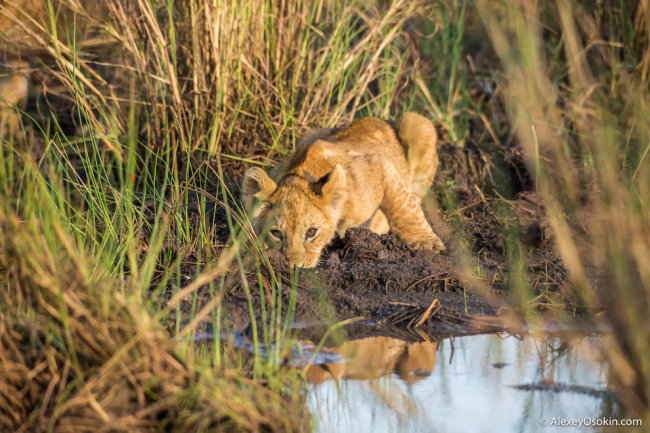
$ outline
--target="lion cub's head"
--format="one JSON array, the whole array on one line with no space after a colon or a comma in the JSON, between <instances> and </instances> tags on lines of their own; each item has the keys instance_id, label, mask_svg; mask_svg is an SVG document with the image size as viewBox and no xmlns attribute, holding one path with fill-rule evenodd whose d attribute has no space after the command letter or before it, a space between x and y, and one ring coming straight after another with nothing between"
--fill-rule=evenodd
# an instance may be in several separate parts
<instances>
[{"instance_id":1,"label":"lion cub's head","mask_svg":"<svg viewBox=\"0 0 650 433\"><path fill-rule=\"evenodd\" d=\"M317 265L323 248L332 240L336 231L345 197L346 177L343 168L337 164L332 171L318 179L312 179L292 174L285 175L277 184L260 168L251 168L245 173L242 190L245 205L249 209L253 208L253 225L257 233L267 240L271 247L282 251L291 266L311 268Z\"/></svg>"}]
</instances>

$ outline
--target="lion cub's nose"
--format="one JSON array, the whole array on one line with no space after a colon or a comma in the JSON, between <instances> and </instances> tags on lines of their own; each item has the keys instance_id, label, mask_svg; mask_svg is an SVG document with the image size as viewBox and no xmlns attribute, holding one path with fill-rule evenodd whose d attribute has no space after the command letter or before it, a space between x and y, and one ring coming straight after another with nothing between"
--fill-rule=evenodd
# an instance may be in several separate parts
<instances>
[{"instance_id":1,"label":"lion cub's nose","mask_svg":"<svg viewBox=\"0 0 650 433\"><path fill-rule=\"evenodd\" d=\"M304 260L305 252L301 245L296 245L296 243L291 241L291 239L288 239L286 244L283 249L283 253L287 260L289 264L290 268L297 267L304 267Z\"/></svg>"},{"instance_id":2,"label":"lion cub's nose","mask_svg":"<svg viewBox=\"0 0 650 433\"><path fill-rule=\"evenodd\" d=\"M302 268L304 264L300 254L292 253L290 253L286 255L289 263L289 267L292 268Z\"/></svg>"}]
</instances>

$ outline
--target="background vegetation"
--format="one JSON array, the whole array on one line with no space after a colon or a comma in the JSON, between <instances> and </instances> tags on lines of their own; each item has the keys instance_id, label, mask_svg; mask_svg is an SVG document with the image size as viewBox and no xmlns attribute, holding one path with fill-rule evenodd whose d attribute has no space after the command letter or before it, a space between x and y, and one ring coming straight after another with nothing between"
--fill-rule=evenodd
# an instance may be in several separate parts
<instances>
[{"instance_id":1,"label":"background vegetation","mask_svg":"<svg viewBox=\"0 0 650 433\"><path fill-rule=\"evenodd\" d=\"M292 344L289 328L296 287L276 273L262 252L251 259L245 249L258 247L235 198L236 182L245 164L271 165L290 152L303 127L329 127L367 114L391 119L409 108L428 113L441 128L442 137L475 160L472 182L485 194L497 197L513 193L513 185L526 182L542 196L553 240L585 312L603 311L616 336L608 353L614 381L625 406L650 422L650 330L646 316L650 303L650 135L648 110L650 53L650 22L647 0L548 2L517 0L463 2L393 1L151 1L9 0L0 5L0 29L9 71L29 77L31 92L26 104L6 100L0 123L0 350L0 424L5 429L74 431L121 430L299 430L306 428L298 373L281 367L285 348ZM252 319L253 356L242 355L218 337L224 318L219 301L234 279L244 281L246 292L265 291L268 304L250 315L263 315L261 330ZM537 316L534 292L523 277L508 280L516 305L533 321ZM507 251L513 276L526 274L519 236L509 236ZM215 331L208 349L196 349L189 340L207 320ZM522 155L524 175L511 177L501 167L510 154ZM259 284L249 286L243 274L256 268ZM450 221L455 211L449 200L443 210ZM221 222L214 206L227 210ZM179 307L189 298L189 310Z\"/></svg>"}]
</instances>

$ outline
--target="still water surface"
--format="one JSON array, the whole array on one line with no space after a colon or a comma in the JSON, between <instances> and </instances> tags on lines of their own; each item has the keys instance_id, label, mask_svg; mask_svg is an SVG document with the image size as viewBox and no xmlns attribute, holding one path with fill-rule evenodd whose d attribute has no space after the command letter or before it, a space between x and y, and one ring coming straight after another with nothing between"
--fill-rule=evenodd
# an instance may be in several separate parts
<instances>
[{"instance_id":1,"label":"still water surface","mask_svg":"<svg viewBox=\"0 0 650 433\"><path fill-rule=\"evenodd\" d=\"M541 432L599 432L601 427L557 427L550 424L564 420L605 417L620 418L619 407L607 389L607 365L599 361L598 350L605 336L554 336L517 338L512 336L492 334L462 337L434 342L409 343L388 337L374 337L349 342L337 349L350 361L309 368L308 375L310 385L308 404L315 420L317 432L355 433L372 432ZM514 385L549 383L586 387L595 391L596 396L584 392L566 391L559 392L518 390Z\"/></svg>"}]
</instances>

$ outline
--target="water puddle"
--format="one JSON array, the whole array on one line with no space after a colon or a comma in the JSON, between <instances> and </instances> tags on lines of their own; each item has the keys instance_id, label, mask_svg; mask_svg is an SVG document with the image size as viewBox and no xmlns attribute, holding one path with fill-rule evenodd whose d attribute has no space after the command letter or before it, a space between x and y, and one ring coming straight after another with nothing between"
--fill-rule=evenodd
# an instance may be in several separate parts
<instances>
[{"instance_id":1,"label":"water puddle","mask_svg":"<svg viewBox=\"0 0 650 433\"><path fill-rule=\"evenodd\" d=\"M373 337L347 342L336 350L348 361L311 366L306 374L310 384L308 403L319 432L466 432L470 433L483 432L603 432L600 426L559 427L561 420L591 420L621 418L620 408L607 386L607 365L599 360L598 349L606 337L593 335L568 336L564 335L519 338L503 334L491 334L460 337L433 342L410 343L390 337Z\"/></svg>"}]
</instances>

